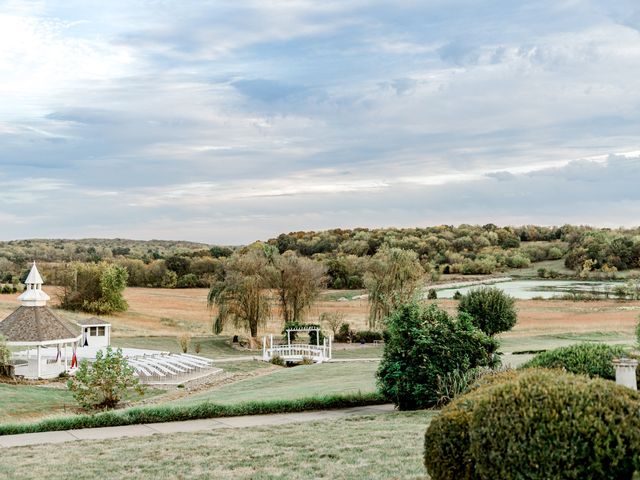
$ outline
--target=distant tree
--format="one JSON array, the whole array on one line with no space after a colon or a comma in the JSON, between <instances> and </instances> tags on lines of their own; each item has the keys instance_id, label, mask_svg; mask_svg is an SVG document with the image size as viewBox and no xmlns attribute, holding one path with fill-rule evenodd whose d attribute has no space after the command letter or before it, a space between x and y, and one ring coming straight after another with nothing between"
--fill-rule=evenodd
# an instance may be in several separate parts
<instances>
[{"instance_id":1,"label":"distant tree","mask_svg":"<svg viewBox=\"0 0 640 480\"><path fill-rule=\"evenodd\" d=\"M114 351L111 347L107 347L106 351L97 350L95 361L91 363L86 360L82 360L75 374L67 383L69 389L78 403L86 410L115 408L128 393L134 391L141 395L144 394L144 389L135 375L132 367L130 367L120 348Z\"/></svg>"},{"instance_id":2,"label":"distant tree","mask_svg":"<svg viewBox=\"0 0 640 480\"><path fill-rule=\"evenodd\" d=\"M517 323L517 315L514 298L508 295L498 288L494 287L479 287L471 290L461 298L458 307L459 312L468 314L472 319L474 325L488 335L493 336L498 333L510 330Z\"/></svg>"},{"instance_id":3,"label":"distant tree","mask_svg":"<svg viewBox=\"0 0 640 480\"><path fill-rule=\"evenodd\" d=\"M273 285L277 291L280 305L285 323L299 323L303 321L305 313L317 298L321 290L326 284L326 268L319 262L299 256L294 252L289 251L282 255L277 255L274 259Z\"/></svg>"},{"instance_id":4,"label":"distant tree","mask_svg":"<svg viewBox=\"0 0 640 480\"><path fill-rule=\"evenodd\" d=\"M419 290L424 276L424 271L415 252L396 248L383 247L373 256L365 276L365 286L368 290L370 306L369 321L370 328L375 328L377 324L399 306L410 302Z\"/></svg>"},{"instance_id":5,"label":"distant tree","mask_svg":"<svg viewBox=\"0 0 640 480\"><path fill-rule=\"evenodd\" d=\"M177 276L179 277L186 274L189 270L190 263L189 259L182 256L177 255L173 255L165 259L165 263L168 269L176 273Z\"/></svg>"},{"instance_id":6,"label":"distant tree","mask_svg":"<svg viewBox=\"0 0 640 480\"><path fill-rule=\"evenodd\" d=\"M228 257L232 255L233 251L233 250L227 247L218 246L214 246L210 248L210 253L212 257L217 258Z\"/></svg>"},{"instance_id":7,"label":"distant tree","mask_svg":"<svg viewBox=\"0 0 640 480\"><path fill-rule=\"evenodd\" d=\"M214 281L208 295L208 304L210 308L217 307L217 314L214 319L213 330L216 334L221 333L227 321L232 320L236 327L246 328L250 333L252 337L257 337L258 327L266 322L271 314L268 289L269 285L269 262L262 248L250 248L245 254L236 253L227 259L224 264L224 272L221 279Z\"/></svg>"},{"instance_id":8,"label":"distant tree","mask_svg":"<svg viewBox=\"0 0 640 480\"><path fill-rule=\"evenodd\" d=\"M331 330L333 335L335 339L341 326L344 322L345 314L341 312L323 312L319 318L320 322L327 325Z\"/></svg>"},{"instance_id":9,"label":"distant tree","mask_svg":"<svg viewBox=\"0 0 640 480\"><path fill-rule=\"evenodd\" d=\"M123 292L126 287L128 274L126 269L121 265L102 262L98 264L89 264L76 262L68 265L62 280L62 290L59 296L61 307L68 310L81 310L89 313L108 314L127 310L128 305L123 296Z\"/></svg>"}]
</instances>

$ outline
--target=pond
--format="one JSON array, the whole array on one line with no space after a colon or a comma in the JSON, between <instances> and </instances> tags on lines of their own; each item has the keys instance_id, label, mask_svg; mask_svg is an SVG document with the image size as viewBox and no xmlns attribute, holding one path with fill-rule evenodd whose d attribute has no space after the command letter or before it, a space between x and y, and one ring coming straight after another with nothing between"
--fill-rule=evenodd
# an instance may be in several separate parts
<instances>
[{"instance_id":1,"label":"pond","mask_svg":"<svg viewBox=\"0 0 640 480\"><path fill-rule=\"evenodd\" d=\"M502 289L506 293L518 299L548 298L560 297L566 294L578 293L601 296L606 296L607 293L612 296L613 289L617 286L625 284L623 282L603 281L581 281L559 280L544 280L520 280L508 281L497 283L490 285ZM466 285L455 288L448 288L440 290L436 288L437 292L438 298L452 298L457 290L462 294L466 293L471 289L476 288L480 285Z\"/></svg>"}]
</instances>

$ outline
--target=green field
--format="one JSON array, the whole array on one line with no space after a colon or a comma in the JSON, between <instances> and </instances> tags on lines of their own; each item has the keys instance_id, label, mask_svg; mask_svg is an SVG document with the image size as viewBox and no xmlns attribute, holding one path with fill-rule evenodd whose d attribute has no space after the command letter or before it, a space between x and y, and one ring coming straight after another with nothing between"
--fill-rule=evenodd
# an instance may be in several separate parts
<instances>
[{"instance_id":1,"label":"green field","mask_svg":"<svg viewBox=\"0 0 640 480\"><path fill-rule=\"evenodd\" d=\"M425 471L422 463L423 435L434 412L418 411L349 418L337 420L246 429L224 429L199 433L160 435L142 438L131 438L106 441L87 441L66 445L49 445L14 448L0 461L0 478L49 479L89 478L111 479L132 478L141 480L152 479L250 479L254 480L327 478L332 479L425 479Z\"/></svg>"},{"instance_id":2,"label":"green field","mask_svg":"<svg viewBox=\"0 0 640 480\"><path fill-rule=\"evenodd\" d=\"M196 394L175 402L180 403L198 403L204 401L226 404L238 403L243 401L262 400L295 399L319 395L328 395L337 393L370 392L375 391L375 372L378 366L377 362L349 362L347 363L330 363L298 366L290 368L284 368L271 374L247 379L226 385L216 389Z\"/></svg>"},{"instance_id":3,"label":"green field","mask_svg":"<svg viewBox=\"0 0 640 480\"><path fill-rule=\"evenodd\" d=\"M0 423L21 419L26 420L33 418L41 418L49 415L67 412L68 413L75 411L77 405L70 392L66 389L50 388L39 386L13 385L0 383Z\"/></svg>"},{"instance_id":4,"label":"green field","mask_svg":"<svg viewBox=\"0 0 640 480\"><path fill-rule=\"evenodd\" d=\"M611 344L619 344L633 346L636 342L635 337L625 332L590 332L574 333L569 332L564 333L545 335L535 335L523 337L506 337L500 339L500 351L505 352L538 351L556 348L582 342L595 342Z\"/></svg>"}]
</instances>

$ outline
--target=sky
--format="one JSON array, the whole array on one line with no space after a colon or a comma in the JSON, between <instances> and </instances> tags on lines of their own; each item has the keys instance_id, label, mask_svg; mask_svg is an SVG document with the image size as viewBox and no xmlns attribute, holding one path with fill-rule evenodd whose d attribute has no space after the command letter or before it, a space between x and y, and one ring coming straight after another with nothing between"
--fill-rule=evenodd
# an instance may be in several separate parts
<instances>
[{"instance_id":1,"label":"sky","mask_svg":"<svg viewBox=\"0 0 640 480\"><path fill-rule=\"evenodd\" d=\"M106 237L189 240L221 244L242 244L292 231L361 227L404 227L467 223L626 226L640 225L640 6L636 0L547 0L520 2L509 0L414 0L374 1L348 0L198 0L22 1L0 0L0 239Z\"/></svg>"}]
</instances>

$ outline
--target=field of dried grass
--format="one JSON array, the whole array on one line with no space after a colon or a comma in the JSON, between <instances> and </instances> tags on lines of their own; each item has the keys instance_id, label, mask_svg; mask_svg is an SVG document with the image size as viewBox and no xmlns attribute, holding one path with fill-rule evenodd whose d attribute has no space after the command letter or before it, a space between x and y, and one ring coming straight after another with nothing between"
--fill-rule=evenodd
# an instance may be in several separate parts
<instances>
[{"instance_id":1,"label":"field of dried grass","mask_svg":"<svg viewBox=\"0 0 640 480\"><path fill-rule=\"evenodd\" d=\"M126 288L125 297L131 307L126 313L106 317L113 324L113 337L173 336L186 331L195 336L211 334L211 323L212 313L207 307L207 289L178 289ZM640 310L640 302L608 300L595 301L537 300L517 300L519 321L513 330L504 336L505 340L539 335L582 334L591 332L614 333L632 337ZM309 313L308 321L316 321L322 312L338 312L343 314L346 321L356 330L367 329L367 318L368 304L366 299L358 298L361 292L339 291L325 291ZM0 294L0 318L3 318L19 305L16 294ZM266 327L265 332L278 333L282 330L282 319L275 307L271 318ZM437 300L438 304L451 312L455 311L457 302L453 300ZM87 316L83 314L61 312L70 319ZM224 334L245 333L236 331L230 324ZM47 288L55 304L56 287Z\"/></svg>"}]
</instances>

